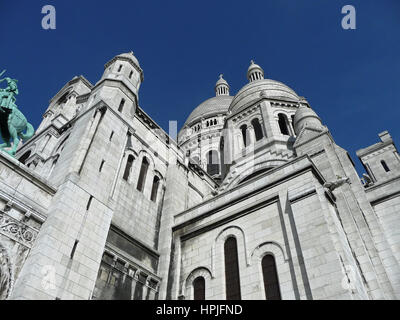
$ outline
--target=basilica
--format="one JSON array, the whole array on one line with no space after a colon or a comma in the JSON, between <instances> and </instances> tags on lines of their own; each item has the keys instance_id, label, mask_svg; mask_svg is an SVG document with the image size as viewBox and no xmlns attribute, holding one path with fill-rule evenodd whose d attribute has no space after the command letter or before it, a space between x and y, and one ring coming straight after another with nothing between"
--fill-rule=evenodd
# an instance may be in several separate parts
<instances>
[{"instance_id":1,"label":"basilica","mask_svg":"<svg viewBox=\"0 0 400 320\"><path fill-rule=\"evenodd\" d=\"M141 108L139 90L144 78L144 72L133 52L116 55L105 64L102 77L94 85L83 76L75 76L52 98L34 135L19 147L15 158L0 151L0 299L57 300L269 300L367 300L400 298L400 156L388 131L380 132L375 143L356 152L366 172L360 177L348 152L336 144L330 131L305 98L281 82L267 78L262 67L252 60L247 71L243 70L243 87L234 94L222 74L217 80L214 93L191 112L176 138L166 132Z\"/></svg>"}]
</instances>

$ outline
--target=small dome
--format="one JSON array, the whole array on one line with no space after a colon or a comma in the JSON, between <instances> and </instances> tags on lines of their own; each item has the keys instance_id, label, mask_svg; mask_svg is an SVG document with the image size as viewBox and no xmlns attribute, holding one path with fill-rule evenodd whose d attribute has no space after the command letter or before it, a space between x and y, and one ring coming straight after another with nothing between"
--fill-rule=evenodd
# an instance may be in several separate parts
<instances>
[{"instance_id":1,"label":"small dome","mask_svg":"<svg viewBox=\"0 0 400 320\"><path fill-rule=\"evenodd\" d=\"M142 82L144 78L143 71L141 68L137 58L134 55L132 51L128 53L119 54L105 64L105 70L119 59L122 60L129 61L134 68L140 73L140 78Z\"/></svg>"},{"instance_id":2,"label":"small dome","mask_svg":"<svg viewBox=\"0 0 400 320\"><path fill-rule=\"evenodd\" d=\"M226 114L229 108L229 106L233 98L232 96L225 95L221 95L209 99L200 104L199 106L194 109L185 122L184 126L189 125L189 126L193 123L203 118L211 117L211 116L219 114Z\"/></svg>"},{"instance_id":3,"label":"small dome","mask_svg":"<svg viewBox=\"0 0 400 320\"><path fill-rule=\"evenodd\" d=\"M222 85L226 85L229 86L226 80L224 79L223 78L223 74L220 74L219 77L218 81L216 82L216 86Z\"/></svg>"},{"instance_id":4,"label":"small dome","mask_svg":"<svg viewBox=\"0 0 400 320\"><path fill-rule=\"evenodd\" d=\"M289 101L298 102L299 98L295 91L290 88L284 84L280 82L274 80L268 79L261 79L263 80L255 81L251 82L246 85L237 93L232 101L231 105L229 110L234 113L239 111L248 105L252 101L260 99L260 97L278 99Z\"/></svg>"},{"instance_id":5,"label":"small dome","mask_svg":"<svg viewBox=\"0 0 400 320\"><path fill-rule=\"evenodd\" d=\"M249 73L253 70L255 69L260 70L263 72L263 70L259 65L254 62L254 60L251 60L250 63L250 65L248 69L247 73Z\"/></svg>"},{"instance_id":6,"label":"small dome","mask_svg":"<svg viewBox=\"0 0 400 320\"><path fill-rule=\"evenodd\" d=\"M130 59L131 61L139 67L140 67L139 61L138 60L134 55L133 51L128 52L130 53L124 53L117 56L117 57Z\"/></svg>"},{"instance_id":7,"label":"small dome","mask_svg":"<svg viewBox=\"0 0 400 320\"><path fill-rule=\"evenodd\" d=\"M229 85L225 79L223 79L223 75L221 74L220 73L219 79L216 83L215 88L216 96L225 95L225 96L229 96Z\"/></svg>"},{"instance_id":8,"label":"small dome","mask_svg":"<svg viewBox=\"0 0 400 320\"><path fill-rule=\"evenodd\" d=\"M311 108L304 104L301 104L297 111L296 112L294 118L294 127L296 135L298 135L305 125L313 127L320 128L322 127L322 123L321 120L315 112Z\"/></svg>"},{"instance_id":9,"label":"small dome","mask_svg":"<svg viewBox=\"0 0 400 320\"><path fill-rule=\"evenodd\" d=\"M248 69L247 74L247 78L250 82L258 80L264 79L264 73L263 69L252 60L251 59L251 63Z\"/></svg>"}]
</instances>

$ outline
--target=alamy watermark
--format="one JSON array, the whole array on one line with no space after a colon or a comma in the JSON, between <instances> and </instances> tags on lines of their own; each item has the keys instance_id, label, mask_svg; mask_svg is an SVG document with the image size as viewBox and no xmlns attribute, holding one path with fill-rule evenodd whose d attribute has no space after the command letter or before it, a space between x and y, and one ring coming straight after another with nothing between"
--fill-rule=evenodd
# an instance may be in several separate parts
<instances>
[{"instance_id":1,"label":"alamy watermark","mask_svg":"<svg viewBox=\"0 0 400 320\"><path fill-rule=\"evenodd\" d=\"M346 15L342 18L341 24L343 29L346 30L350 29L352 30L356 29L356 10L354 6L350 5L347 5L343 6L341 13Z\"/></svg>"},{"instance_id":2,"label":"alamy watermark","mask_svg":"<svg viewBox=\"0 0 400 320\"><path fill-rule=\"evenodd\" d=\"M56 10L54 6L50 5L46 5L42 7L41 13L44 14L41 23L42 28L46 30L52 30L56 29Z\"/></svg>"},{"instance_id":3,"label":"alamy watermark","mask_svg":"<svg viewBox=\"0 0 400 320\"><path fill-rule=\"evenodd\" d=\"M41 268L42 279L41 284L43 289L46 291L51 290L55 290L56 288L56 270L54 266L50 265L46 265Z\"/></svg>"},{"instance_id":4,"label":"alamy watermark","mask_svg":"<svg viewBox=\"0 0 400 320\"><path fill-rule=\"evenodd\" d=\"M42 18L41 25L44 30L56 30L56 8L52 5L46 5L42 7L41 13L45 15ZM346 5L342 7L341 13L345 15L341 21L341 25L344 30L352 30L356 29L356 8L352 5Z\"/></svg>"}]
</instances>

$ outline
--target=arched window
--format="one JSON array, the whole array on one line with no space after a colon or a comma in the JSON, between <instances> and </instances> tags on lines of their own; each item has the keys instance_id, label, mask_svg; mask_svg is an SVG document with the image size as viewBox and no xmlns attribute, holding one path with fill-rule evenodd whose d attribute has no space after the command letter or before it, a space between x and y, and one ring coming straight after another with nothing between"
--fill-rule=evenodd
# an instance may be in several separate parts
<instances>
[{"instance_id":1,"label":"arched window","mask_svg":"<svg viewBox=\"0 0 400 320\"><path fill-rule=\"evenodd\" d=\"M147 173L148 169L149 163L146 157L143 157L139 178L137 186L137 190L143 192L144 187Z\"/></svg>"},{"instance_id":2,"label":"arched window","mask_svg":"<svg viewBox=\"0 0 400 320\"><path fill-rule=\"evenodd\" d=\"M124 173L123 178L125 181L128 181L130 174L132 166L134 159L133 155L129 155L127 161Z\"/></svg>"},{"instance_id":3,"label":"arched window","mask_svg":"<svg viewBox=\"0 0 400 320\"><path fill-rule=\"evenodd\" d=\"M214 119L214 125L217 125L217 121L218 120Z\"/></svg>"},{"instance_id":4,"label":"arched window","mask_svg":"<svg viewBox=\"0 0 400 320\"><path fill-rule=\"evenodd\" d=\"M25 164L26 160L30 157L31 153L31 151L29 151L27 152L20 157L19 160L22 164Z\"/></svg>"},{"instance_id":5,"label":"arched window","mask_svg":"<svg viewBox=\"0 0 400 320\"><path fill-rule=\"evenodd\" d=\"M262 128L259 122L258 118L256 118L252 120L251 123L254 129L255 137L257 142L263 138L263 136Z\"/></svg>"},{"instance_id":6,"label":"arched window","mask_svg":"<svg viewBox=\"0 0 400 320\"><path fill-rule=\"evenodd\" d=\"M264 287L267 300L281 300L281 296L279 286L278 278L275 261L274 257L271 255L265 255L262 260L262 267L264 283Z\"/></svg>"},{"instance_id":7,"label":"arched window","mask_svg":"<svg viewBox=\"0 0 400 320\"><path fill-rule=\"evenodd\" d=\"M207 157L207 173L212 176L218 174L219 174L220 169L219 166L219 156L217 151L216 150L212 150L208 152Z\"/></svg>"},{"instance_id":8,"label":"arched window","mask_svg":"<svg viewBox=\"0 0 400 320\"><path fill-rule=\"evenodd\" d=\"M205 280L202 276L198 277L193 281L194 299L195 300L205 300Z\"/></svg>"},{"instance_id":9,"label":"arched window","mask_svg":"<svg viewBox=\"0 0 400 320\"><path fill-rule=\"evenodd\" d=\"M292 115L291 114L292 125L293 133L295 133L294 124L295 123L294 118L296 116Z\"/></svg>"},{"instance_id":10,"label":"arched window","mask_svg":"<svg viewBox=\"0 0 400 320\"><path fill-rule=\"evenodd\" d=\"M225 242L224 248L225 266L225 274L226 296L226 300L241 300L240 280L239 267L237 247L237 242L235 237L229 237Z\"/></svg>"},{"instance_id":11,"label":"arched window","mask_svg":"<svg viewBox=\"0 0 400 320\"><path fill-rule=\"evenodd\" d=\"M130 80L132 78L133 72L134 71L130 71L129 78Z\"/></svg>"},{"instance_id":12,"label":"arched window","mask_svg":"<svg viewBox=\"0 0 400 320\"><path fill-rule=\"evenodd\" d=\"M250 141L249 142L249 138L247 134L247 125L243 124L240 128L242 135L244 146L246 147L248 146Z\"/></svg>"},{"instance_id":13,"label":"arched window","mask_svg":"<svg viewBox=\"0 0 400 320\"><path fill-rule=\"evenodd\" d=\"M160 178L158 176L154 176L153 181L151 195L151 201L156 202L157 198L158 188L159 188Z\"/></svg>"},{"instance_id":14,"label":"arched window","mask_svg":"<svg viewBox=\"0 0 400 320\"><path fill-rule=\"evenodd\" d=\"M278 116L278 121L281 133L284 135L290 135L289 132L288 124L288 120L285 114L280 113Z\"/></svg>"},{"instance_id":15,"label":"arched window","mask_svg":"<svg viewBox=\"0 0 400 320\"><path fill-rule=\"evenodd\" d=\"M381 163L382 167L384 168L385 172L389 172L390 170L388 166L384 160L382 160Z\"/></svg>"}]
</instances>

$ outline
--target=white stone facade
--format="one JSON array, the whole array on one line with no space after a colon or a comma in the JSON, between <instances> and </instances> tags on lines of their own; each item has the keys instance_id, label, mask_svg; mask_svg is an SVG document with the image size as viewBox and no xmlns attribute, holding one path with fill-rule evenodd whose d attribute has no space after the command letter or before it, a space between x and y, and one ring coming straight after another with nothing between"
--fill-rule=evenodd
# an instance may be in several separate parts
<instances>
[{"instance_id":1,"label":"white stone facade","mask_svg":"<svg viewBox=\"0 0 400 320\"><path fill-rule=\"evenodd\" d=\"M283 83L265 78L263 69L252 61L247 73L248 83L232 97L227 81L221 75L215 87L216 95L194 109L174 142L139 106L139 88L145 76L133 52L115 56L106 64L102 78L94 86L82 76L73 78L53 98L35 135L18 150L17 160L0 153L0 299L230 299L234 297L242 299L400 299L400 157L388 131L380 134L381 142L356 152L367 172L361 180L347 152L336 144L328 129L306 101Z\"/></svg>"}]
</instances>

